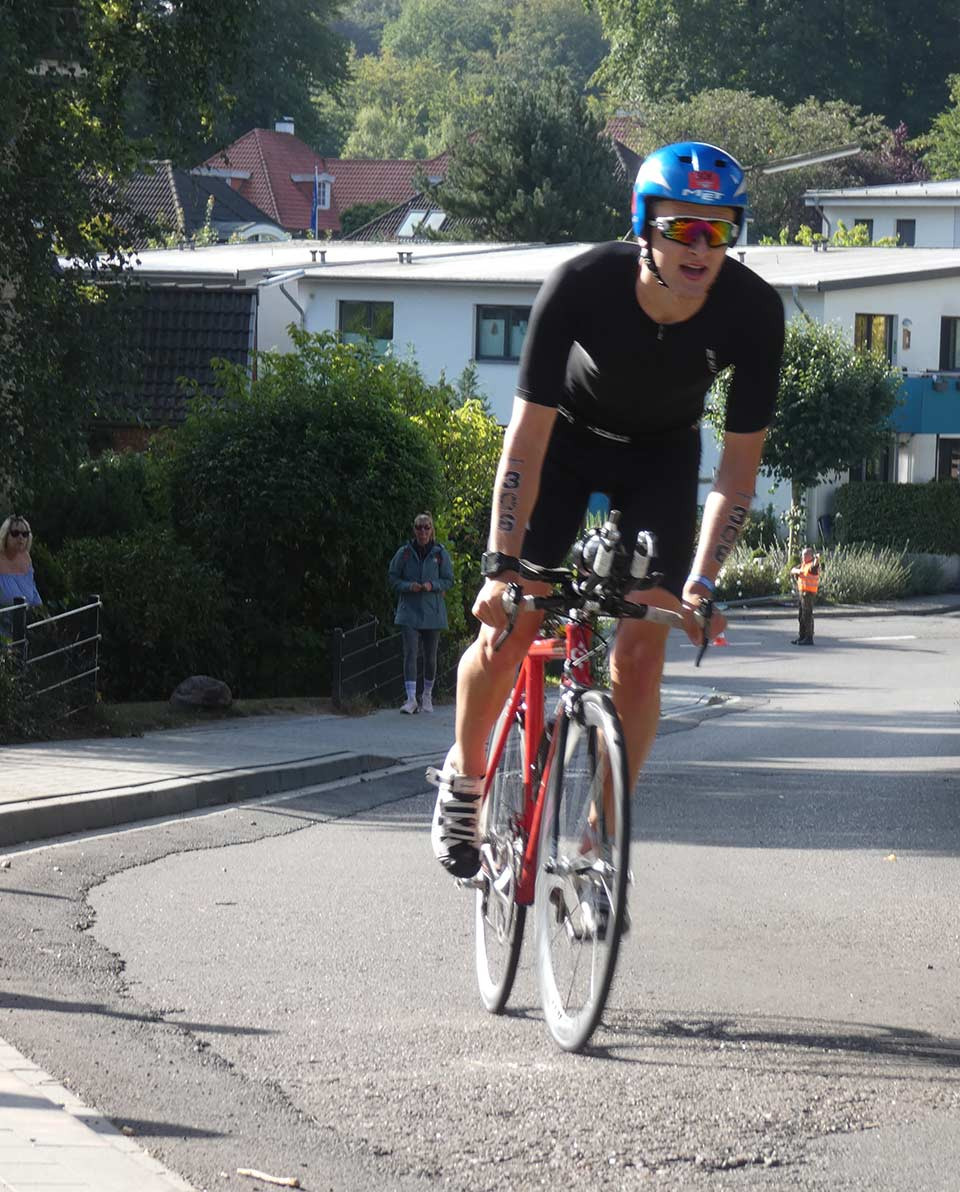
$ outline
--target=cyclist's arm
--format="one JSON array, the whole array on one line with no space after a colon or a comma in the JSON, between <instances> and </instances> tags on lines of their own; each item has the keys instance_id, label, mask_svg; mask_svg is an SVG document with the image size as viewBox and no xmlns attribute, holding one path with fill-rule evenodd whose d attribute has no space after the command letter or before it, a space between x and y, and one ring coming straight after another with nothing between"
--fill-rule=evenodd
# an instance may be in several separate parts
<instances>
[{"instance_id":1,"label":"cyclist's arm","mask_svg":"<svg viewBox=\"0 0 960 1192\"><path fill-rule=\"evenodd\" d=\"M525 530L538 494L542 464L557 412L555 408L536 404L517 397L514 402L511 420L506 430L504 442L495 480L488 545L489 550L516 557L520 556ZM473 612L485 624L500 627L506 622L502 606L502 595L505 585L520 578L516 573L509 572L495 579L485 581L474 605Z\"/></svg>"},{"instance_id":2,"label":"cyclist's arm","mask_svg":"<svg viewBox=\"0 0 960 1192\"><path fill-rule=\"evenodd\" d=\"M710 589L696 579L702 576L713 583L745 524L753 496L766 430L747 433L726 432L723 451L714 486L705 503L696 557L683 592L685 619L687 610L695 608L699 601L711 595ZM686 630L693 640L698 640L699 631L691 616Z\"/></svg>"}]
</instances>

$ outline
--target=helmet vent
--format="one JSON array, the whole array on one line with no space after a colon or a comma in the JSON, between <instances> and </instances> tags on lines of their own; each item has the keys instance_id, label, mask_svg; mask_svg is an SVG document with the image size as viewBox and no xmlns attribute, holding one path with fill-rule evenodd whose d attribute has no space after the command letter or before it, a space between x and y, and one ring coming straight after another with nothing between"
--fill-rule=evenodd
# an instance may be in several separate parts
<instances>
[{"instance_id":1,"label":"helmet vent","mask_svg":"<svg viewBox=\"0 0 960 1192\"><path fill-rule=\"evenodd\" d=\"M692 156L688 155L682 155L677 159L683 163L692 164Z\"/></svg>"},{"instance_id":2,"label":"helmet vent","mask_svg":"<svg viewBox=\"0 0 960 1192\"><path fill-rule=\"evenodd\" d=\"M715 159L715 168L726 168L727 164L726 160L720 159Z\"/></svg>"}]
</instances>

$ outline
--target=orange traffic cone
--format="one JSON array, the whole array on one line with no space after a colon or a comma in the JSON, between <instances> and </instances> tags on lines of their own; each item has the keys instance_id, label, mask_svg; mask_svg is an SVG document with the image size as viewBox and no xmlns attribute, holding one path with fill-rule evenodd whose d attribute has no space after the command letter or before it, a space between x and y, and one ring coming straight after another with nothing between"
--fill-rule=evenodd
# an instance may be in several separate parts
<instances>
[{"instance_id":1,"label":"orange traffic cone","mask_svg":"<svg viewBox=\"0 0 960 1192\"><path fill-rule=\"evenodd\" d=\"M728 646L729 644L724 633L722 632L714 638L712 645L717 646Z\"/></svg>"}]
</instances>

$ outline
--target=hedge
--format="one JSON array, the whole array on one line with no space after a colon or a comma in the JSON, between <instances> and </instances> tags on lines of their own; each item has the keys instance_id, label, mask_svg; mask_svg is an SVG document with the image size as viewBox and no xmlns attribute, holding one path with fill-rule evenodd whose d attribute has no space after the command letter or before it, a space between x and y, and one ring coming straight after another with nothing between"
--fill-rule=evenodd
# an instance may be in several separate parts
<instances>
[{"instance_id":1,"label":"hedge","mask_svg":"<svg viewBox=\"0 0 960 1192\"><path fill-rule=\"evenodd\" d=\"M950 481L931 481L924 484L900 484L877 482L851 482L838 489L835 510L835 538L842 543L862 542L920 553L960 554L960 484Z\"/></svg>"}]
</instances>

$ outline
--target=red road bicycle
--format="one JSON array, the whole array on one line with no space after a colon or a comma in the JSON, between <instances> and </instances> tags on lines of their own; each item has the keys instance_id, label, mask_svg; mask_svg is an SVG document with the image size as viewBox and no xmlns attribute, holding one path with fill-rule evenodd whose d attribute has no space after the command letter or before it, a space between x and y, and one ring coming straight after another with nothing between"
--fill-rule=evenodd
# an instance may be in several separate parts
<instances>
[{"instance_id":1,"label":"red road bicycle","mask_svg":"<svg viewBox=\"0 0 960 1192\"><path fill-rule=\"evenodd\" d=\"M536 916L536 966L546 1025L561 1048L576 1052L586 1044L603 1015L627 918L630 832L630 795L626 752L621 725L610 695L593 686L592 665L608 645L592 625L596 616L644 619L674 626L682 624L680 613L626 601L630 592L654 586L660 577L651 571L655 546L652 536L642 531L630 556L620 543L619 516L613 511L602 528L588 532L575 544L573 570L546 570L522 565L522 576L550 583L555 590L547 596L523 596L519 585L511 585L503 599L510 615L506 636L520 610L540 611L566 618L564 638L541 634L531 644L490 740L480 821L481 867L476 879L476 967L482 1002L492 1014L504 1010L516 975L528 906ZM546 717L546 665L553 660L563 661L563 679L554 712ZM699 664L709 638L709 605L704 610Z\"/></svg>"}]
</instances>

